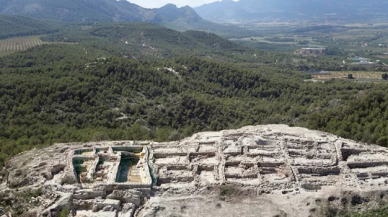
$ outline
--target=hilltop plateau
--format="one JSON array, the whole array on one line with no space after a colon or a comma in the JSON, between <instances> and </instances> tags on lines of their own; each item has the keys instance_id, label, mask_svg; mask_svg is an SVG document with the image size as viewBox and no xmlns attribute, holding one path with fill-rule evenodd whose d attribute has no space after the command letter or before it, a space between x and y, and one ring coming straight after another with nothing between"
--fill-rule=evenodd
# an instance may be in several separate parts
<instances>
[{"instance_id":1,"label":"hilltop plateau","mask_svg":"<svg viewBox=\"0 0 388 217\"><path fill-rule=\"evenodd\" d=\"M9 161L2 173L0 189L1 204L5 205L3 212L12 210L20 216L62 216L70 212L77 216L202 216L292 216L327 216L331 213L346 214L345 210L365 210L379 207L386 202L388 187L388 150L381 147L359 143L326 133L300 128L292 128L285 125L261 125L217 132L202 132L176 142L162 143L150 141L120 141L58 144L42 149L37 149L20 154Z\"/></svg>"}]
</instances>

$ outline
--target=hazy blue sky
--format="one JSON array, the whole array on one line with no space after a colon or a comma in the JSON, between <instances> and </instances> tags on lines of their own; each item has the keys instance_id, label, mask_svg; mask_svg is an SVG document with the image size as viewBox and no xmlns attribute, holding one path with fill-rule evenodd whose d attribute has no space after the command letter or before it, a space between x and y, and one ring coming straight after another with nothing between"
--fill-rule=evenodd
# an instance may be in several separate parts
<instances>
[{"instance_id":1,"label":"hazy blue sky","mask_svg":"<svg viewBox=\"0 0 388 217\"><path fill-rule=\"evenodd\" d=\"M218 0L129 0L129 2L133 3L146 8L158 8L170 3L177 5L179 7L185 6L188 5L192 7L200 6L200 5L217 1Z\"/></svg>"}]
</instances>

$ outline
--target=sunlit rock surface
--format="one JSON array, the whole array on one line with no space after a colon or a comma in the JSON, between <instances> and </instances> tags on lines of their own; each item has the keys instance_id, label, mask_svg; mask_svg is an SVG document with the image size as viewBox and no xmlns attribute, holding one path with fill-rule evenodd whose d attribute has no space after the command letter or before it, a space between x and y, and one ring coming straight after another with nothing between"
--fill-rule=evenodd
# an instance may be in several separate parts
<instances>
[{"instance_id":1,"label":"sunlit rock surface","mask_svg":"<svg viewBox=\"0 0 388 217\"><path fill-rule=\"evenodd\" d=\"M388 149L373 145L362 144L326 133L300 128L293 128L283 125L247 126L237 130L199 133L180 141L167 143L126 141L56 144L48 148L30 151L19 155L9 161L3 173L2 194L12 200L16 190L23 191L42 188L41 194L33 198L34 201L25 206L31 206L31 211L41 216L54 216L65 207L70 210L77 216L315 216L324 216L326 207L343 208L372 208L384 203L388 192Z\"/></svg>"}]
</instances>

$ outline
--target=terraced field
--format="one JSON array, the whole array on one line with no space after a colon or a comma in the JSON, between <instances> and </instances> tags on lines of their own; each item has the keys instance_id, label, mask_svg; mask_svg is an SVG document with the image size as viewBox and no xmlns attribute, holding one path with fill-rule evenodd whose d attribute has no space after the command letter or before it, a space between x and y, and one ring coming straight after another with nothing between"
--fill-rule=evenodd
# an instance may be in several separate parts
<instances>
[{"instance_id":1,"label":"terraced field","mask_svg":"<svg viewBox=\"0 0 388 217\"><path fill-rule=\"evenodd\" d=\"M22 37L12 38L1 40L0 41L0 55L3 55L20 51L23 51L28 49L39 45L45 44L48 42L44 42L38 37L40 36L31 36L27 37Z\"/></svg>"}]
</instances>

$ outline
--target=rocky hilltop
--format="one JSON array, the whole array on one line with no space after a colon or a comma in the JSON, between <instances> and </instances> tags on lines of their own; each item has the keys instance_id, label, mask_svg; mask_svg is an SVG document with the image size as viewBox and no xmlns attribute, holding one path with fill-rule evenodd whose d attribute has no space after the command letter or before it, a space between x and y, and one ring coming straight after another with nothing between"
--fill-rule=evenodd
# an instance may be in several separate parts
<instances>
[{"instance_id":1,"label":"rocky hilltop","mask_svg":"<svg viewBox=\"0 0 388 217\"><path fill-rule=\"evenodd\" d=\"M1 175L0 197L1 213L5 216L10 216L11 210L17 216L61 216L68 210L75 216L105 216L109 217L154 216L325 216L328 210L360 210L368 208L376 208L387 202L388 186L388 150L379 146L363 144L348 140L326 133L300 128L292 128L284 125L247 126L237 130L199 133L180 141L165 143L160 143L149 141L122 141L57 144L44 149L37 149L18 155L8 162Z\"/></svg>"}]
</instances>

